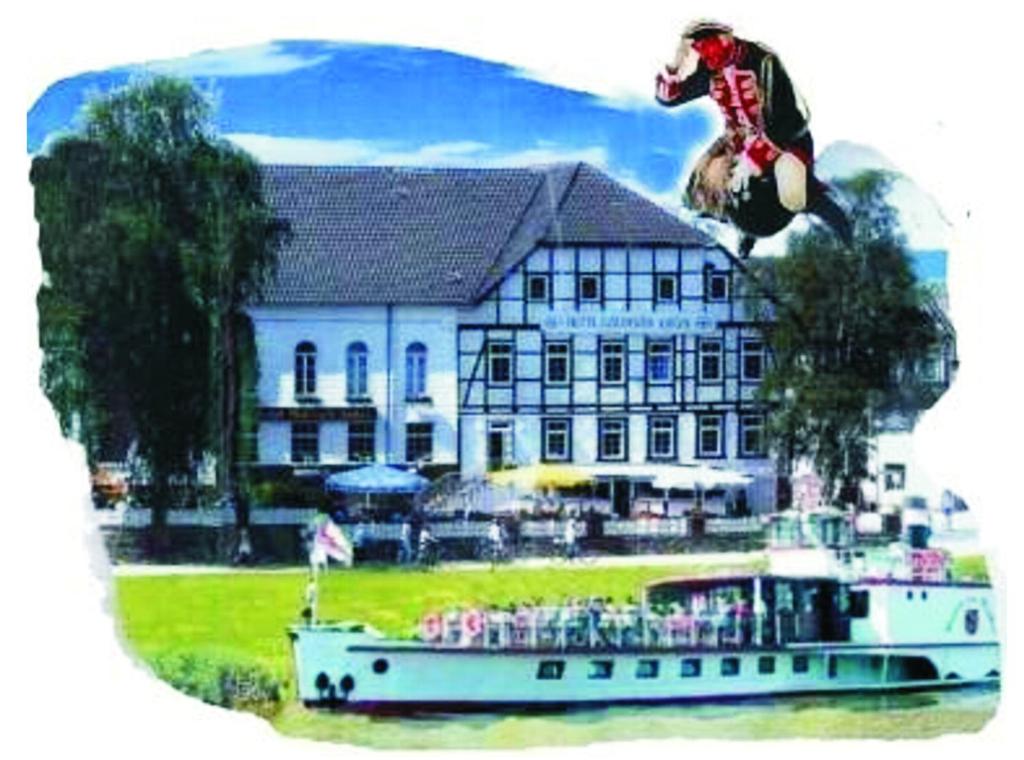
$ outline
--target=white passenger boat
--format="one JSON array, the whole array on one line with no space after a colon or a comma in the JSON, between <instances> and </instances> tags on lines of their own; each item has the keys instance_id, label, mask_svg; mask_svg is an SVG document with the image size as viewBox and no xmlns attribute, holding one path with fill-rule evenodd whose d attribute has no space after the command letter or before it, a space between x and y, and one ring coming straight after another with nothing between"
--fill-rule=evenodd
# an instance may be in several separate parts
<instances>
[{"instance_id":1,"label":"white passenger boat","mask_svg":"<svg viewBox=\"0 0 1024 760\"><path fill-rule=\"evenodd\" d=\"M780 517L773 524L768 573L714 578L670 578L650 584L636 607L612 607L597 600L577 600L555 607L524 606L507 610L467 610L427 616L419 640L390 639L360 623L308 624L291 628L299 697L306 705L375 711L522 709L726 699L817 693L888 691L997 683L1001 672L994 594L988 583L950 581L946 552L900 544L872 549L851 546L848 519L833 515L814 515L797 520Z\"/></svg>"}]
</instances>

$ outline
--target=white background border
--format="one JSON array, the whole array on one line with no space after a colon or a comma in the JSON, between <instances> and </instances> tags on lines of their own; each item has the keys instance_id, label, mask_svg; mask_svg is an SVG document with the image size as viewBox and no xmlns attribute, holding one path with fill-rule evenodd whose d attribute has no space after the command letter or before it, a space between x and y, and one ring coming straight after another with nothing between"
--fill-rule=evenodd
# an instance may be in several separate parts
<instances>
[{"instance_id":1,"label":"white background border","mask_svg":"<svg viewBox=\"0 0 1024 760\"><path fill-rule=\"evenodd\" d=\"M513 3L396 2L318 3L301 1L217 3L182 0L158 5L104 0L81 3L11 3L4 8L3 171L5 248L3 255L4 354L13 360L3 371L3 494L0 557L4 594L2 693L7 697L0 743L10 758L72 752L109 758L230 756L249 758L367 756L369 751L282 739L260 720L209 708L178 695L132 664L117 645L94 535L87 540L85 476L81 454L63 442L36 381L40 357L36 344L34 295L40 279L25 142L25 114L50 83L88 70L276 39L326 39L392 42L442 48L520 65L560 83L647 97L653 73L672 49L680 26L697 15L719 18L777 49L811 106L817 146L842 138L873 146L936 198L957 232L948 272L962 368L956 385L925 423L934 433L925 452L936 472L968 499L998 567L1004 631L1013 630L1006 592L1019 572L1020 485L1023 474L1020 433L1021 167L1019 37L1009 5L978 1L952 8L872 0L837 4L705 2ZM660 757L681 752L817 757L823 750L836 757L913 752L999 756L1020 735L1019 644L1008 640L1001 712L981 735L948 737L925 744L799 742L710 745L706 742L641 742L629 746ZM557 757L588 757L593 748L557 749ZM531 756L556 757L556 750L531 752Z\"/></svg>"}]
</instances>

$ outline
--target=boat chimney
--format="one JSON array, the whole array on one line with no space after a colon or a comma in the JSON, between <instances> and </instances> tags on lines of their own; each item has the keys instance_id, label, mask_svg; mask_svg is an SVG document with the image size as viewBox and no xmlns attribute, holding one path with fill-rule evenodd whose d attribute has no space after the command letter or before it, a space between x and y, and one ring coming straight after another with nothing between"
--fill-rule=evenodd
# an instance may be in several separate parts
<instances>
[{"instance_id":1,"label":"boat chimney","mask_svg":"<svg viewBox=\"0 0 1024 760\"><path fill-rule=\"evenodd\" d=\"M927 524L912 524L907 526L907 540L911 549L927 549L931 530Z\"/></svg>"}]
</instances>

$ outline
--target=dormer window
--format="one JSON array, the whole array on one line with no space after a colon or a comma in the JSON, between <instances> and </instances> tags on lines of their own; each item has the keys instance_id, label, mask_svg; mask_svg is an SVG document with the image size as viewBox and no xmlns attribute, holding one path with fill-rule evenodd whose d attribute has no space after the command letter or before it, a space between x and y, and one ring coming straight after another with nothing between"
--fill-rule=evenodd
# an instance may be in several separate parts
<instances>
[{"instance_id":1,"label":"dormer window","mask_svg":"<svg viewBox=\"0 0 1024 760\"><path fill-rule=\"evenodd\" d=\"M296 397L311 397L316 395L316 348L313 343L305 341L298 344L295 350L294 361L294 385Z\"/></svg>"}]
</instances>

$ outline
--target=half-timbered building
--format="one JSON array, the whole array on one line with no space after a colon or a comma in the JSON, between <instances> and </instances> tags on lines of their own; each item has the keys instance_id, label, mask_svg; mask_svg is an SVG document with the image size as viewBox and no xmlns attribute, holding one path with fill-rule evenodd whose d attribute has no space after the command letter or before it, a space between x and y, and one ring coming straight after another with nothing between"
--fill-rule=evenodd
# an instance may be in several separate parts
<instances>
[{"instance_id":1,"label":"half-timbered building","mask_svg":"<svg viewBox=\"0 0 1024 760\"><path fill-rule=\"evenodd\" d=\"M458 470L467 478L501 466L559 461L593 468L620 512L649 484L656 466L701 462L750 474L754 479L744 495L754 512L775 507L776 472L764 448L765 410L755 397L766 363L765 345L744 298L737 261L710 238L587 164L518 169L410 169L267 166L265 172L268 200L292 226L274 280L251 310L260 360L258 465L334 468L367 460Z\"/></svg>"}]
</instances>

